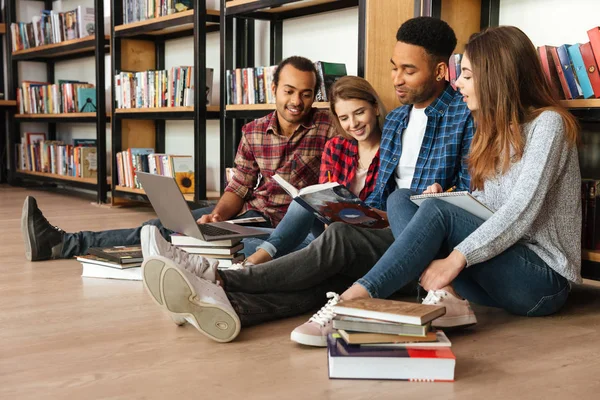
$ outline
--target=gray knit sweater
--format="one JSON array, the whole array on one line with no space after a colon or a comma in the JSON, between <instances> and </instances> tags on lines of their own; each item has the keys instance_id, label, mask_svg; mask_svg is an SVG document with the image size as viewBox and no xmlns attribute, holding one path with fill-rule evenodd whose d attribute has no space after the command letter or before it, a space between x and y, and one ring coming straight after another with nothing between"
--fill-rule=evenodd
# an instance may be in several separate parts
<instances>
[{"instance_id":1,"label":"gray knit sweater","mask_svg":"<svg viewBox=\"0 0 600 400\"><path fill-rule=\"evenodd\" d=\"M564 134L564 123L559 114L552 111L545 111L537 118L531 122L523 125L523 133L526 138L524 153L521 160L512 164L508 172L485 182L483 191L475 191L473 195L496 212L488 220L456 247L467 259L467 267L493 258L517 242L523 243L545 261L549 267L570 281L578 283L582 281L581 274L581 205L580 190L581 182L577 149L566 142Z\"/></svg>"}]
</instances>

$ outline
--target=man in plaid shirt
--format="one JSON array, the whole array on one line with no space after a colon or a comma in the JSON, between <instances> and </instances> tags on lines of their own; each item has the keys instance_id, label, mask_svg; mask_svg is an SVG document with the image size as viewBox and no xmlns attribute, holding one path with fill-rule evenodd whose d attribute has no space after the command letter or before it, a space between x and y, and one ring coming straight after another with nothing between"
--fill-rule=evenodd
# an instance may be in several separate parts
<instances>
[{"instance_id":1,"label":"man in plaid shirt","mask_svg":"<svg viewBox=\"0 0 600 400\"><path fill-rule=\"evenodd\" d=\"M276 111L244 126L242 130L243 134L235 160L235 172L227 187L223 196L210 214L202 216L198 222L202 223L226 220L236 216L245 217L261 215L267 219L267 226L276 226L283 217L292 198L271 178L276 173L298 189L318 183L321 156L327 140L335 135L335 130L327 111L320 111L311 107L321 80L312 62L306 58L294 56L281 62L273 77L273 87L276 99Z\"/></svg>"},{"instance_id":2,"label":"man in plaid shirt","mask_svg":"<svg viewBox=\"0 0 600 400\"><path fill-rule=\"evenodd\" d=\"M276 172L298 189L318 182L321 157L326 141L335 134L335 129L329 118L329 112L311 108L320 84L320 78L312 62L306 58L294 56L282 61L274 74L273 84L276 100L276 111L243 126L243 134L235 160L236 165L235 174L229 183L224 194L215 207L196 209L191 212L199 223L213 222L237 218L264 216L266 222L260 226L273 227L281 220L292 200L272 178ZM94 232L86 231L67 233L52 225L46 220L33 197L27 197L22 217L28 227L22 229L26 243L31 243L31 250L26 252L26 257L32 261L70 257L87 254L88 248L139 244L142 227ZM172 233L156 219L144 223L157 226L165 239Z\"/></svg>"}]
</instances>

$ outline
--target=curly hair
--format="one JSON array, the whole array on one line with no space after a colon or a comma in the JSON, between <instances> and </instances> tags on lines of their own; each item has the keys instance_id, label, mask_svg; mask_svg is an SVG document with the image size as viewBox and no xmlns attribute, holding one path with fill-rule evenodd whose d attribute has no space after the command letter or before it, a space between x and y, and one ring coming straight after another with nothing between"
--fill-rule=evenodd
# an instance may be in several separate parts
<instances>
[{"instance_id":1,"label":"curly hair","mask_svg":"<svg viewBox=\"0 0 600 400\"><path fill-rule=\"evenodd\" d=\"M273 78L273 82L276 88L279 83L279 79L281 70L288 64L292 66L296 69L305 72L310 72L314 73L315 77L315 86L313 96L316 96L316 94L321 85L321 79L319 75L313 62L305 57L297 56L290 56L279 63L274 73Z\"/></svg>"},{"instance_id":2,"label":"curly hair","mask_svg":"<svg viewBox=\"0 0 600 400\"><path fill-rule=\"evenodd\" d=\"M397 32L396 37L397 41L422 47L431 56L437 61L443 61L447 62L455 49L457 42L456 36L452 28L445 22L437 18L429 17L417 17L408 20L401 25Z\"/></svg>"}]
</instances>

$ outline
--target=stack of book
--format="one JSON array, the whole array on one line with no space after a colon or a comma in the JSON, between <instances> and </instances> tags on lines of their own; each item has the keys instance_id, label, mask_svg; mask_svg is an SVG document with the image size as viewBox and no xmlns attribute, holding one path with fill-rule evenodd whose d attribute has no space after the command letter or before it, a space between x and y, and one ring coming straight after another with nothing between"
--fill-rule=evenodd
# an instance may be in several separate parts
<instances>
[{"instance_id":1,"label":"stack of book","mask_svg":"<svg viewBox=\"0 0 600 400\"><path fill-rule=\"evenodd\" d=\"M336 315L333 321L333 327L338 331L328 337L329 378L374 379L390 379L416 381L454 381L455 357L450 348L451 343L442 330L432 331L430 321L445 314L445 307L398 301L368 298L341 302L332 309Z\"/></svg>"},{"instance_id":2,"label":"stack of book","mask_svg":"<svg viewBox=\"0 0 600 400\"><path fill-rule=\"evenodd\" d=\"M77 257L77 261L82 262L82 277L103 278L129 280L142 280L141 265L143 260L141 246L116 246L107 248L90 248L87 255Z\"/></svg>"},{"instance_id":3,"label":"stack of book","mask_svg":"<svg viewBox=\"0 0 600 400\"><path fill-rule=\"evenodd\" d=\"M238 252L244 248L244 245L239 238L214 241L207 242L196 238L175 233L171 235L171 243L174 245L191 254L200 255L207 258L215 259L219 261L219 268L228 268L237 263L241 263L244 259L244 254Z\"/></svg>"}]
</instances>

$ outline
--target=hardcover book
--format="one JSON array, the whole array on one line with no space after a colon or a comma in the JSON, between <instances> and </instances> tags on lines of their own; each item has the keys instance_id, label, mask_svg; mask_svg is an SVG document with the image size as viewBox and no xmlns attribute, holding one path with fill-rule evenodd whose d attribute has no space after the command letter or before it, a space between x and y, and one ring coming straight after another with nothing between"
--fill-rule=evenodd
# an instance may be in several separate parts
<instances>
[{"instance_id":1,"label":"hardcover book","mask_svg":"<svg viewBox=\"0 0 600 400\"><path fill-rule=\"evenodd\" d=\"M492 210L478 200L468 192L464 191L454 192L432 193L410 196L410 200L419 205L425 200L431 198L437 198L461 208L479 218L486 220L493 214L493 210Z\"/></svg>"},{"instance_id":2,"label":"hardcover book","mask_svg":"<svg viewBox=\"0 0 600 400\"><path fill-rule=\"evenodd\" d=\"M418 348L389 348L358 346L349 345L337 334L328 335L328 364L329 378L364 379L390 379L412 381L443 382L454 382L454 373L456 362L455 356L449 347L428 349Z\"/></svg>"},{"instance_id":3,"label":"hardcover book","mask_svg":"<svg viewBox=\"0 0 600 400\"><path fill-rule=\"evenodd\" d=\"M112 246L114 247L102 248L92 248L88 249L88 253L107 260L122 264L126 264L139 263L143 261L142 251L140 246Z\"/></svg>"},{"instance_id":4,"label":"hardcover book","mask_svg":"<svg viewBox=\"0 0 600 400\"><path fill-rule=\"evenodd\" d=\"M342 329L337 331L347 344L372 344L395 343L415 343L436 342L437 337L435 332L429 332L424 336L405 336L390 334L371 333L347 331Z\"/></svg>"},{"instance_id":5,"label":"hardcover book","mask_svg":"<svg viewBox=\"0 0 600 400\"><path fill-rule=\"evenodd\" d=\"M597 64L595 59L593 50L590 42L586 42L588 43L581 44L579 48L586 72L594 93L594 97L599 98L600 96L600 75Z\"/></svg>"},{"instance_id":6,"label":"hardcover book","mask_svg":"<svg viewBox=\"0 0 600 400\"><path fill-rule=\"evenodd\" d=\"M273 178L292 198L326 224L330 224L334 222L343 222L368 228L384 228L389 225L387 221L373 209L368 206L348 189L344 186L336 182L332 182L321 184L308 186L298 190L276 173Z\"/></svg>"},{"instance_id":7,"label":"hardcover book","mask_svg":"<svg viewBox=\"0 0 600 400\"><path fill-rule=\"evenodd\" d=\"M415 336L419 336L424 337L431 328L431 324L417 325L397 323L373 319L339 315L333 318L333 327L336 329L341 329L349 331L353 331L388 334Z\"/></svg>"},{"instance_id":8,"label":"hardcover book","mask_svg":"<svg viewBox=\"0 0 600 400\"><path fill-rule=\"evenodd\" d=\"M179 188L183 194L194 193L195 189L195 177L193 160L193 156L185 156L171 155L170 157L173 174Z\"/></svg>"},{"instance_id":9,"label":"hardcover book","mask_svg":"<svg viewBox=\"0 0 600 400\"><path fill-rule=\"evenodd\" d=\"M328 93L333 83L342 77L347 75L346 65L342 63L337 63L318 61L314 63L317 71L321 79L321 85L316 95L316 101L323 102L329 100Z\"/></svg>"},{"instance_id":10,"label":"hardcover book","mask_svg":"<svg viewBox=\"0 0 600 400\"><path fill-rule=\"evenodd\" d=\"M371 298L365 299L358 299L340 302L333 307L333 312L337 315L345 315L358 317L371 318L387 321L409 324L419 325L423 325L440 316L444 315L446 311L444 306L423 304L392 300Z\"/></svg>"},{"instance_id":11,"label":"hardcover book","mask_svg":"<svg viewBox=\"0 0 600 400\"><path fill-rule=\"evenodd\" d=\"M191 246L214 247L231 247L236 245L241 242L241 238L219 240L207 242L196 238L176 233L171 233L171 243L176 246Z\"/></svg>"},{"instance_id":12,"label":"hardcover book","mask_svg":"<svg viewBox=\"0 0 600 400\"><path fill-rule=\"evenodd\" d=\"M569 87L569 89L572 95L573 99L576 99L582 97L582 92L581 88L578 83L572 63L568 53L568 49L569 45L563 45L557 48L557 52L561 67L563 71L563 74Z\"/></svg>"},{"instance_id":13,"label":"hardcover book","mask_svg":"<svg viewBox=\"0 0 600 400\"><path fill-rule=\"evenodd\" d=\"M575 44L567 48L572 64L574 71L582 91L584 98L594 98L594 93L587 72L580 50L580 44Z\"/></svg>"},{"instance_id":14,"label":"hardcover book","mask_svg":"<svg viewBox=\"0 0 600 400\"><path fill-rule=\"evenodd\" d=\"M538 52L543 68L545 74L552 88L560 99L565 99L565 95L562 89L562 87L552 55L551 50L551 46L545 46L538 47Z\"/></svg>"}]
</instances>

